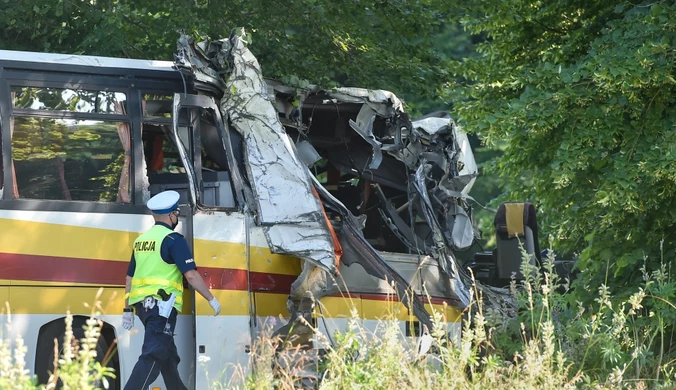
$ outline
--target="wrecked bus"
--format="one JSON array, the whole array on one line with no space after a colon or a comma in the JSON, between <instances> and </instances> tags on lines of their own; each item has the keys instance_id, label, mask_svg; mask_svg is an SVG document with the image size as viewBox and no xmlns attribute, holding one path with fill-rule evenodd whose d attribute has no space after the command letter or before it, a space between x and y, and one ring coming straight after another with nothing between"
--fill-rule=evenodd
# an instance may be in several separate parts
<instances>
[{"instance_id":1,"label":"wrecked bus","mask_svg":"<svg viewBox=\"0 0 676 390\"><path fill-rule=\"evenodd\" d=\"M247 368L253 344L268 324L293 345L304 343L320 350L325 339L295 335L292 325L302 317L327 336L343 328L354 314L365 328L373 330L379 319L393 310L405 336L415 336L432 328L431 311L440 312L451 337L459 331L462 312L470 302L469 278L454 256L454 250L469 248L478 236L468 196L478 172L467 137L446 112L435 113L416 119L408 118L398 97L388 91L344 88L297 87L266 79L240 33L226 39L197 43L182 35L174 62L8 51L0 51L0 127L2 146L0 185L0 301L9 303L13 325L7 337L22 336L27 347L27 368L44 384L53 368L55 338L63 342L65 312L73 313L75 337L83 337L82 326L92 311L82 303L92 303L100 290L102 332L97 349L100 358L110 350L116 350L107 364L118 373L110 388L122 388L140 353L144 331L138 320L132 332L121 328L125 275L133 240L154 223L144 204L154 194L171 188L181 193L181 230L194 253L199 272L222 304L221 314L214 317L206 302L187 289L183 311L179 316L175 338L181 360L179 368L184 382L194 389L210 388L210 381L227 379L237 365ZM533 233L526 218L516 218L523 236ZM150 388L164 388L161 376Z\"/></svg>"}]
</instances>

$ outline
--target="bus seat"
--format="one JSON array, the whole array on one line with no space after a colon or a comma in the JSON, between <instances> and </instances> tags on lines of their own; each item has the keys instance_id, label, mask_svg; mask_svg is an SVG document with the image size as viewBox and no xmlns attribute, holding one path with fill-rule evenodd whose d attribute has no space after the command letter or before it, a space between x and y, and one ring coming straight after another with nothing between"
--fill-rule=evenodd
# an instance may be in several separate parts
<instances>
[{"instance_id":1,"label":"bus seat","mask_svg":"<svg viewBox=\"0 0 676 390\"><path fill-rule=\"evenodd\" d=\"M152 136L152 143L151 149L152 153L150 157L150 161L148 169L152 171L160 171L164 166L164 154L163 150L164 140L164 136L161 134L156 134Z\"/></svg>"},{"instance_id":2,"label":"bus seat","mask_svg":"<svg viewBox=\"0 0 676 390\"><path fill-rule=\"evenodd\" d=\"M530 262L534 265L540 265L540 252L538 238L538 232L535 207L531 203L525 202L505 202L500 205L494 219L494 224L496 231L496 276L500 279L510 279L514 272L516 280L523 280L524 276L520 271L522 260L521 244L530 257Z\"/></svg>"}]
</instances>

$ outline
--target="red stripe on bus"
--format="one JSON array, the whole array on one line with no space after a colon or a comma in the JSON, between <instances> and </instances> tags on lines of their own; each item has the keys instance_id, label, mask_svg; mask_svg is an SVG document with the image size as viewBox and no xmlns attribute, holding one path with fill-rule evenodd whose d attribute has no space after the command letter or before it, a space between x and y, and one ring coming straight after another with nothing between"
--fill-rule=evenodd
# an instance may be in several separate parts
<instances>
[{"instance_id":1,"label":"red stripe on bus","mask_svg":"<svg viewBox=\"0 0 676 390\"><path fill-rule=\"evenodd\" d=\"M76 258L72 258L36 255L29 255L9 253L0 253L0 279L35 281L84 283L95 284L120 285L124 286L128 263L123 262Z\"/></svg>"},{"instance_id":2,"label":"red stripe on bus","mask_svg":"<svg viewBox=\"0 0 676 390\"><path fill-rule=\"evenodd\" d=\"M114 286L124 286L128 262L89 259L8 253L0 253L0 279L34 281L95 284ZM247 272L247 270L198 266L198 271L211 289L247 291L247 273L251 280L251 291L258 292L289 294L291 285L297 279L296 275L256 272ZM395 302L399 301L398 297L390 294L338 292L329 296L338 297ZM450 305L458 304L454 300L441 297L420 297L422 302L436 304L446 303Z\"/></svg>"},{"instance_id":3,"label":"red stripe on bus","mask_svg":"<svg viewBox=\"0 0 676 390\"><path fill-rule=\"evenodd\" d=\"M248 290L247 282L248 278L246 270L203 267L199 267L199 271L205 280L206 284L211 288L227 290ZM297 279L298 275L291 275L271 273L251 272L249 274L251 281L251 290L257 292L283 293L286 294L290 293L291 284Z\"/></svg>"},{"instance_id":4,"label":"red stripe on bus","mask_svg":"<svg viewBox=\"0 0 676 390\"><path fill-rule=\"evenodd\" d=\"M99 284L103 285L124 286L128 263L126 262L90 259L48 256L7 253L0 253L0 279L34 281ZM198 271L210 288L230 290L247 290L247 270L209 267L198 267ZM250 272L252 291L289 293L291 284L297 277L292 275Z\"/></svg>"}]
</instances>

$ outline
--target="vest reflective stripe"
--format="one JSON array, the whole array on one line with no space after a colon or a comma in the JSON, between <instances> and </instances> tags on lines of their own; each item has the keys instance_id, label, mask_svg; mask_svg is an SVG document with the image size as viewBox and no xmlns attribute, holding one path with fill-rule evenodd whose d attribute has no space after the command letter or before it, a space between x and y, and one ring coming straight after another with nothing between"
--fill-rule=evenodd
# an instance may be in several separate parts
<instances>
[{"instance_id":1,"label":"vest reflective stripe","mask_svg":"<svg viewBox=\"0 0 676 390\"><path fill-rule=\"evenodd\" d=\"M164 289L168 295L173 293L177 296L174 306L180 312L182 311L183 275L175 264L166 264L161 256L161 248L163 240L174 231L162 225L155 225L135 240L133 247L136 266L129 294L129 304L132 305L150 296L161 300L157 290Z\"/></svg>"},{"instance_id":2,"label":"vest reflective stripe","mask_svg":"<svg viewBox=\"0 0 676 390\"><path fill-rule=\"evenodd\" d=\"M132 286L138 286L146 284L153 285L158 285L166 287L170 286L182 292L183 290L183 286L181 283L177 283L169 280L157 278L144 278L140 279L134 278L132 281Z\"/></svg>"}]
</instances>

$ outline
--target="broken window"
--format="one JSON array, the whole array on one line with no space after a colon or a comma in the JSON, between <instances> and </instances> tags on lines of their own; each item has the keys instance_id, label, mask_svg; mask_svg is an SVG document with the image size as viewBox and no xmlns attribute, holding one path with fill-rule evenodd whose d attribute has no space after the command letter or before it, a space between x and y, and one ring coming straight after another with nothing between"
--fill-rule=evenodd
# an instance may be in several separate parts
<instances>
[{"instance_id":1,"label":"broken window","mask_svg":"<svg viewBox=\"0 0 676 390\"><path fill-rule=\"evenodd\" d=\"M181 195L180 203L188 203L188 181L185 168L171 131L172 95L160 93L145 93L143 97L143 110L142 139L146 170L151 196L166 190L175 190ZM187 118L181 118L180 122L179 131L181 141L186 150L190 151L190 128Z\"/></svg>"},{"instance_id":2,"label":"broken window","mask_svg":"<svg viewBox=\"0 0 676 390\"><path fill-rule=\"evenodd\" d=\"M195 169L200 169L198 184L200 195L200 201L204 206L236 207L227 157L213 118L204 111L185 109L181 109L177 129L180 141ZM181 196L181 203L188 203L189 182L183 162L172 133L172 121L173 96L162 94L145 94L144 102L143 140L151 195L168 189L176 190ZM241 161L241 141L237 139L237 151L240 156L237 161Z\"/></svg>"},{"instance_id":3,"label":"broken window","mask_svg":"<svg viewBox=\"0 0 676 390\"><path fill-rule=\"evenodd\" d=\"M206 206L227 207L236 208L231 173L226 152L217 127L212 117L204 110L200 110L196 120L199 120L198 134L200 141L200 158L195 167L201 167L202 184L200 188L200 197L202 204ZM241 149L241 137L231 135L231 140L235 154L235 161L242 164Z\"/></svg>"},{"instance_id":4,"label":"broken window","mask_svg":"<svg viewBox=\"0 0 676 390\"><path fill-rule=\"evenodd\" d=\"M2 136L3 134L3 118L0 112L0 199L3 199L4 193L4 149L5 149Z\"/></svg>"}]
</instances>

